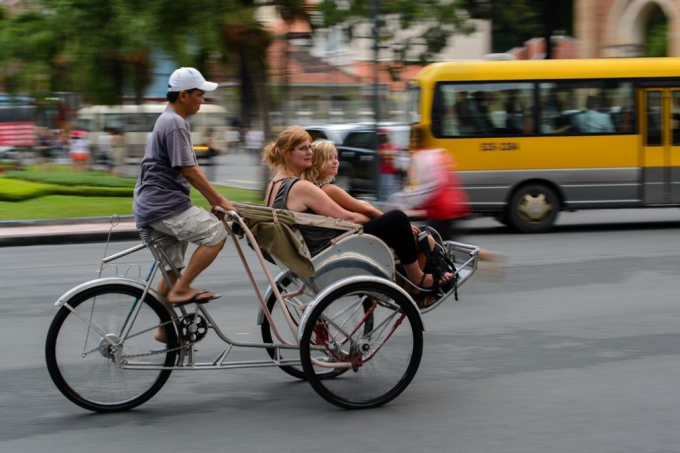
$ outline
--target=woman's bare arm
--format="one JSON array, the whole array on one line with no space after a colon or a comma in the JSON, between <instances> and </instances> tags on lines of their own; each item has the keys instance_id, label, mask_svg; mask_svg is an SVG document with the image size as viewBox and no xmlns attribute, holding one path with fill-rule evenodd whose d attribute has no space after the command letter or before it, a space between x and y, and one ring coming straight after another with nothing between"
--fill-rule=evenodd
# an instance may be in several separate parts
<instances>
[{"instance_id":1,"label":"woman's bare arm","mask_svg":"<svg viewBox=\"0 0 680 453\"><path fill-rule=\"evenodd\" d=\"M334 201L322 190L308 181L300 180L294 184L289 193L287 201L287 205L289 209L302 212L309 208L317 214L347 220L361 224L366 223L369 219L366 215L346 210Z\"/></svg>"},{"instance_id":2,"label":"woman's bare arm","mask_svg":"<svg viewBox=\"0 0 680 453\"><path fill-rule=\"evenodd\" d=\"M344 189L332 184L324 184L321 188L330 198L343 208L349 211L363 214L372 219L382 215L381 211L374 207L370 203L360 200L358 200L350 195Z\"/></svg>"}]
</instances>

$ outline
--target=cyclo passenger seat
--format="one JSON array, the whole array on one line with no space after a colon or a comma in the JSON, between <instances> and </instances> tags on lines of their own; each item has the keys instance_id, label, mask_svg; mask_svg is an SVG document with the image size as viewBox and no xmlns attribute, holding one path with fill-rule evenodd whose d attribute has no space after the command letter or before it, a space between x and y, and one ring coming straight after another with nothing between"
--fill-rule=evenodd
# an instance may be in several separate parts
<instances>
[{"instance_id":1,"label":"cyclo passenger seat","mask_svg":"<svg viewBox=\"0 0 680 453\"><path fill-rule=\"evenodd\" d=\"M300 277L309 277L321 286L348 275L361 274L376 275L392 279L394 270L394 260L388 247L375 236L364 234L362 226L349 221L311 214L272 208L250 203L234 203L246 225L256 238L258 246L269 261L293 272ZM328 246L312 257L298 226L338 229L339 235L330 240ZM234 222L234 232L238 235L243 235Z\"/></svg>"}]
</instances>

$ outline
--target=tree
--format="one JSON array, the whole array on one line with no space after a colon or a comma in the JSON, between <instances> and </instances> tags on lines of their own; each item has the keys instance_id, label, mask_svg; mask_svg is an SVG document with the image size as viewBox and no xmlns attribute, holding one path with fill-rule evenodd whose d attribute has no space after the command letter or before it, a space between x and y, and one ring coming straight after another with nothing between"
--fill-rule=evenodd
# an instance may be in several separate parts
<instances>
[{"instance_id":1,"label":"tree","mask_svg":"<svg viewBox=\"0 0 680 453\"><path fill-rule=\"evenodd\" d=\"M668 50L667 46L668 40L668 25L667 20L662 10L658 8L651 17L646 32L644 55L646 57L664 57L668 56Z\"/></svg>"},{"instance_id":2,"label":"tree","mask_svg":"<svg viewBox=\"0 0 680 453\"><path fill-rule=\"evenodd\" d=\"M550 43L550 37L557 31L561 31L567 34L573 33L573 0L462 0L464 6L473 17L492 21L492 48L494 52L505 52L514 47L523 46L526 41L532 38L539 37L545 38L547 43ZM546 46L546 58L550 58L552 54L552 46Z\"/></svg>"},{"instance_id":3,"label":"tree","mask_svg":"<svg viewBox=\"0 0 680 453\"><path fill-rule=\"evenodd\" d=\"M55 53L54 36L50 26L49 18L44 15L30 12L19 15L10 16L3 11L0 15L0 87L11 93L24 93L35 94L46 91L50 92L50 61Z\"/></svg>"},{"instance_id":4,"label":"tree","mask_svg":"<svg viewBox=\"0 0 680 453\"><path fill-rule=\"evenodd\" d=\"M394 60L404 64L416 63L421 64L427 63L447 46L449 38L457 34L468 34L474 32L474 27L467 12L463 7L461 0L442 1L436 0L392 0L379 2L380 19L378 22L381 47L391 53ZM346 0L342 1L324 0L319 3L319 12L322 16L324 27L342 26L348 38L353 39L358 25L367 23L372 17L372 0ZM414 34L413 30L421 30Z\"/></svg>"},{"instance_id":5,"label":"tree","mask_svg":"<svg viewBox=\"0 0 680 453\"><path fill-rule=\"evenodd\" d=\"M294 24L299 21L305 22L311 26L310 15L305 0L282 0L273 2L281 18L286 25L286 32L284 37L285 45L283 56L282 92L281 100L282 112L284 118L288 117L288 98L290 85L289 70L291 29Z\"/></svg>"},{"instance_id":6,"label":"tree","mask_svg":"<svg viewBox=\"0 0 680 453\"><path fill-rule=\"evenodd\" d=\"M141 102L144 93L152 79L151 74L152 64L151 60L152 38L148 32L148 4L131 0L116 0L105 2L94 0L43 0L55 34L56 53L53 65L64 75L55 79L56 89L68 91L80 90L87 100L94 103L117 104L126 93L133 93L137 103Z\"/></svg>"}]
</instances>

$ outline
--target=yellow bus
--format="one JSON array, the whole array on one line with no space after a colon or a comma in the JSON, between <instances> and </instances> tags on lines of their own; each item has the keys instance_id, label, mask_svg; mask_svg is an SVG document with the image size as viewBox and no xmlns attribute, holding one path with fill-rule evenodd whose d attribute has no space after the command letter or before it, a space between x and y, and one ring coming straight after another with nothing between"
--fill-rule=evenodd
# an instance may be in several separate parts
<instances>
[{"instance_id":1,"label":"yellow bus","mask_svg":"<svg viewBox=\"0 0 680 453\"><path fill-rule=\"evenodd\" d=\"M523 232L544 232L551 228L559 212L584 209L680 206L680 58L496 61L479 61L436 63L423 68L410 85L409 111L412 122L412 149L444 148L453 153L471 204L472 211L495 216L498 220Z\"/></svg>"}]
</instances>

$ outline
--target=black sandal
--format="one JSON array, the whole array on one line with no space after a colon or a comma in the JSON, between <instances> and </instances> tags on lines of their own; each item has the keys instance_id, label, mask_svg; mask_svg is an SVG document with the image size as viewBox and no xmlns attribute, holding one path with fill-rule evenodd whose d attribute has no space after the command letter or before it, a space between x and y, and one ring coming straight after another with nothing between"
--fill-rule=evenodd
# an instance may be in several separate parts
<instances>
[{"instance_id":1,"label":"black sandal","mask_svg":"<svg viewBox=\"0 0 680 453\"><path fill-rule=\"evenodd\" d=\"M457 279L455 275L456 269L454 264L446 254L441 239L438 234L432 234L430 227L425 226L421 228L421 232L418 236L418 244L422 251L426 257L426 261L423 270L424 274L418 286L423 290L429 292L434 292L440 289L445 293L455 286ZM433 283L431 287L427 288L422 287L427 274L432 274L433 279ZM433 237L435 242L434 248L430 248L429 237ZM452 277L442 282L448 272Z\"/></svg>"}]
</instances>

